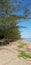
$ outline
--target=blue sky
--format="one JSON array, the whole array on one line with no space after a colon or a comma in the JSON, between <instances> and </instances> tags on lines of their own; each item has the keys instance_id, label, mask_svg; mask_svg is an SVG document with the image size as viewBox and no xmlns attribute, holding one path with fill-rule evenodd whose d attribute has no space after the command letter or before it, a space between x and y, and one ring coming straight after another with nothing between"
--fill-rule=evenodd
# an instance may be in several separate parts
<instances>
[{"instance_id":1,"label":"blue sky","mask_svg":"<svg viewBox=\"0 0 31 65\"><path fill-rule=\"evenodd\" d=\"M19 30L23 32L21 32L22 38L31 38L31 19L28 19L28 20L21 20L19 21L19 24L18 24L19 26L24 26L28 28L20 28ZM31 0L23 0L23 2L22 2L22 6L27 5L28 9L30 9L31 12ZM21 10L20 11L17 11L15 13L12 13L17 15L23 15L23 11ZM29 5L26 4L29 4ZM21 1L21 0L20 1ZM30 5L30 6L29 5ZM31 15L30 15L31 16Z\"/></svg>"},{"instance_id":2,"label":"blue sky","mask_svg":"<svg viewBox=\"0 0 31 65\"><path fill-rule=\"evenodd\" d=\"M21 26L23 26L27 28L22 28L20 29L22 37L23 38L31 38L31 20L24 20L19 22L22 22L18 25Z\"/></svg>"},{"instance_id":3,"label":"blue sky","mask_svg":"<svg viewBox=\"0 0 31 65\"><path fill-rule=\"evenodd\" d=\"M31 20L27 19L29 20L23 20L23 23L22 21L20 25L25 26L28 28L23 28L21 29L22 33L21 31L22 37L23 38L31 38ZM25 4L31 2L31 0L24 0L24 2Z\"/></svg>"},{"instance_id":4,"label":"blue sky","mask_svg":"<svg viewBox=\"0 0 31 65\"><path fill-rule=\"evenodd\" d=\"M23 32L21 32L22 38L31 38L31 19L29 20L30 19L26 20L18 21L22 23L19 23L19 26L24 26L28 28L23 28L19 29ZM24 0L23 4L24 2L24 4L31 3L31 0ZM31 5L30 5L29 10L31 6ZM20 14L20 13L19 12L19 14Z\"/></svg>"}]
</instances>

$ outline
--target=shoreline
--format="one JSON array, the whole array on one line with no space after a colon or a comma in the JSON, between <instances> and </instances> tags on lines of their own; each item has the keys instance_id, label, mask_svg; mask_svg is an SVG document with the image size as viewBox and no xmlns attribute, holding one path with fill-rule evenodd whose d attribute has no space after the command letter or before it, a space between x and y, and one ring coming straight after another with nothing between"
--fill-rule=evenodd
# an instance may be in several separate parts
<instances>
[{"instance_id":1,"label":"shoreline","mask_svg":"<svg viewBox=\"0 0 31 65\"><path fill-rule=\"evenodd\" d=\"M25 40L26 39L21 39L21 41L25 43L29 43L30 45L31 41Z\"/></svg>"},{"instance_id":2,"label":"shoreline","mask_svg":"<svg viewBox=\"0 0 31 65\"><path fill-rule=\"evenodd\" d=\"M22 40L24 40L30 43L31 43L31 38L22 38Z\"/></svg>"},{"instance_id":3,"label":"shoreline","mask_svg":"<svg viewBox=\"0 0 31 65\"><path fill-rule=\"evenodd\" d=\"M26 43L28 48L31 49L31 42L25 41L27 40L21 40L22 43Z\"/></svg>"}]
</instances>

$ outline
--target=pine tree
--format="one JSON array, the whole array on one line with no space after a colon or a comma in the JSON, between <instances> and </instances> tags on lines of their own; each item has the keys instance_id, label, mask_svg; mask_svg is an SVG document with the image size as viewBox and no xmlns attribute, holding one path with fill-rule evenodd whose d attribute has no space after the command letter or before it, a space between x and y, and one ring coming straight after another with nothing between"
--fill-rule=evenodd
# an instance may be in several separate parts
<instances>
[{"instance_id":1,"label":"pine tree","mask_svg":"<svg viewBox=\"0 0 31 65\"><path fill-rule=\"evenodd\" d=\"M13 40L18 39L20 39L21 38L19 30L19 26L17 26L17 20L28 18L26 17L29 15L25 14L24 16L14 15L13 12L16 12L14 11L19 10L20 7L18 3L18 5L14 3L16 5L13 5L13 2L15 2L15 0L0 0L0 24L1 22L0 26L2 26L0 32L3 34L0 34L1 37L1 35L4 36L6 38L15 39ZM17 1L16 2L17 4ZM27 14L27 11L26 12ZM3 32L2 33L2 31L3 31Z\"/></svg>"},{"instance_id":2,"label":"pine tree","mask_svg":"<svg viewBox=\"0 0 31 65\"><path fill-rule=\"evenodd\" d=\"M15 21L17 17L15 15L15 18L12 14L12 11L14 11L9 9L13 8L11 9L15 8L11 5L9 5L9 2L12 2L8 0L0 0L0 6L1 4L0 9L1 9L0 12L1 13L0 16L0 22L3 24L0 24L0 26L4 27L2 29L1 27L0 33L1 31L0 37L3 36L6 38L15 39L19 39L20 37L20 36L18 28L16 21ZM10 26L7 26L6 22L7 24L7 22L10 23Z\"/></svg>"}]
</instances>

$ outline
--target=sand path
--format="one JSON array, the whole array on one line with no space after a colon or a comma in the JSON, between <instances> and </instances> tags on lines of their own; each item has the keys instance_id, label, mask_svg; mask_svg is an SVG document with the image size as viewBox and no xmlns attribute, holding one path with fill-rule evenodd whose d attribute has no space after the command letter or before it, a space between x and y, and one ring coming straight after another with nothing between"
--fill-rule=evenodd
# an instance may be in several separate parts
<instances>
[{"instance_id":1,"label":"sand path","mask_svg":"<svg viewBox=\"0 0 31 65\"><path fill-rule=\"evenodd\" d=\"M18 58L18 53L16 49L17 49L17 43L19 42L15 42L11 45L7 45L7 46L0 47L0 65L31 65L31 59L28 59Z\"/></svg>"}]
</instances>

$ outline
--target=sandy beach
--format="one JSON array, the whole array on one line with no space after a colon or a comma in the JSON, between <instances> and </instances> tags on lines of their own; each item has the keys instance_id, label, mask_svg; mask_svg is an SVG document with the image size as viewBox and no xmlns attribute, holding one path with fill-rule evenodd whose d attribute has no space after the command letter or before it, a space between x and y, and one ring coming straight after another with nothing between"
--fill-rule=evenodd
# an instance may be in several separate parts
<instances>
[{"instance_id":1,"label":"sandy beach","mask_svg":"<svg viewBox=\"0 0 31 65\"><path fill-rule=\"evenodd\" d=\"M10 41L10 44L6 46L1 46L0 49L0 65L31 65L31 59L27 58L28 59L21 58L23 57L19 58L18 55L18 50L17 52L18 46L17 48L18 42L24 42L25 44L25 41L23 39L22 41L20 40L16 41L11 43ZM31 49L31 42L30 44L27 42L26 42L28 47Z\"/></svg>"}]
</instances>

